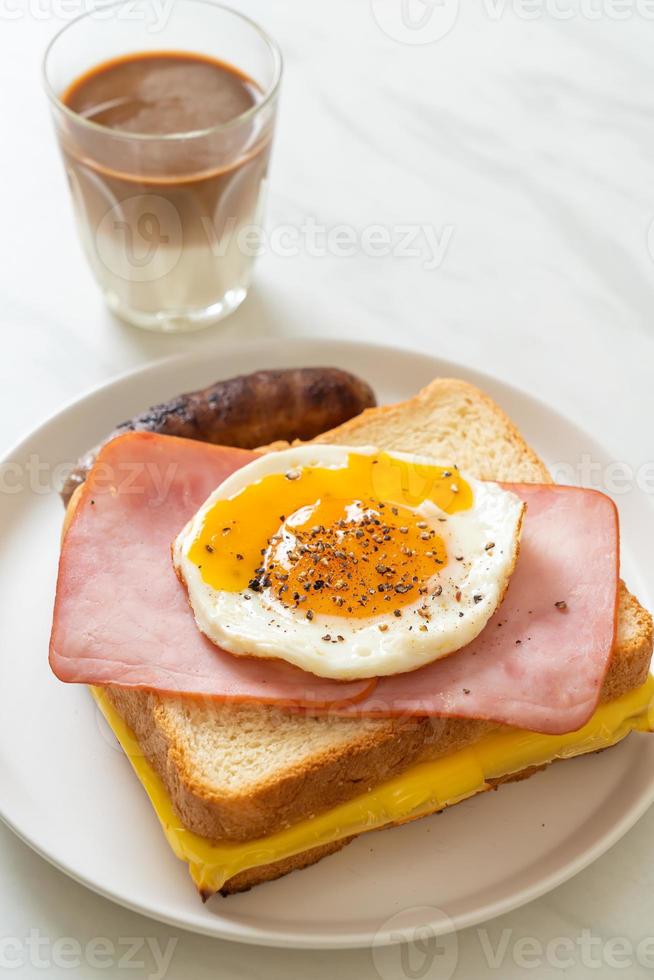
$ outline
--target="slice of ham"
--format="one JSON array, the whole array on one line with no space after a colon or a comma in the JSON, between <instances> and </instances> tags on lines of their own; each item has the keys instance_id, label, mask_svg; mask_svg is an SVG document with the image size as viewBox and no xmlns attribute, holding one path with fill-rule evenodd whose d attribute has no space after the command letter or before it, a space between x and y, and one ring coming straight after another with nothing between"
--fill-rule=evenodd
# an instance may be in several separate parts
<instances>
[{"instance_id":1,"label":"slice of ham","mask_svg":"<svg viewBox=\"0 0 654 980\"><path fill-rule=\"evenodd\" d=\"M507 485L527 503L520 556L503 604L479 637L460 652L413 672L369 682L340 683L319 678L284 663L233 657L213 645L198 631L183 587L174 575L169 544L217 484L254 457L252 453L137 432L116 439L103 450L84 487L62 549L49 662L63 681L103 685L121 685L235 701L252 700L351 716L419 715L484 719L546 733L561 733L581 728L595 709L614 643L618 581L618 527L615 507L608 497L593 491L549 485Z\"/></svg>"},{"instance_id":2,"label":"slice of ham","mask_svg":"<svg viewBox=\"0 0 654 980\"><path fill-rule=\"evenodd\" d=\"M550 485L502 484L519 496L527 505L519 558L503 603L478 638L456 654L409 673L380 678L374 693L356 705L338 712L369 716L416 715L486 719L548 734L560 734L580 729L595 711L615 640L619 570L619 540L617 510L610 498L596 491Z\"/></svg>"},{"instance_id":3,"label":"slice of ham","mask_svg":"<svg viewBox=\"0 0 654 980\"><path fill-rule=\"evenodd\" d=\"M185 590L175 575L171 558L171 543L178 532L220 482L256 456L253 452L207 445L196 441L138 432L118 437L103 448L85 483L62 546L50 648L50 664L57 677L67 682L153 689L162 692L304 707L329 707L361 698L375 686L375 681L342 682L314 677L283 661L264 661L235 657L216 647L197 629Z\"/></svg>"}]
</instances>

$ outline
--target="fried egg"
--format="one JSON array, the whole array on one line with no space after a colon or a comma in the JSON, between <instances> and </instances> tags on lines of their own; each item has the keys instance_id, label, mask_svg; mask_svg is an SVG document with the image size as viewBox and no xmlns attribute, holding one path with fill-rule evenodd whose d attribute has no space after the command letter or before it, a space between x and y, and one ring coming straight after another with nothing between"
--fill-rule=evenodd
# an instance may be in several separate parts
<instances>
[{"instance_id":1,"label":"fried egg","mask_svg":"<svg viewBox=\"0 0 654 980\"><path fill-rule=\"evenodd\" d=\"M316 675L346 680L408 672L462 648L479 634L501 602L517 558L524 506L517 496L494 483L474 480L452 466L418 455L382 452L375 448L306 445L264 455L232 474L219 486L179 534L173 545L173 562L179 578L185 583L198 628L214 643L232 654L282 659Z\"/></svg>"}]
</instances>

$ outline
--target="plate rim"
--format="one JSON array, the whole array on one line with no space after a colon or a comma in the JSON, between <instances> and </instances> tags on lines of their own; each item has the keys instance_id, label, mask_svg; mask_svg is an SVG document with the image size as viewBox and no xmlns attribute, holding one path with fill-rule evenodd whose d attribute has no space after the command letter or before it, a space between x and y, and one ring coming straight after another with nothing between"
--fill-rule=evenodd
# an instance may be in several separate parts
<instances>
[{"instance_id":1,"label":"plate rim","mask_svg":"<svg viewBox=\"0 0 654 980\"><path fill-rule=\"evenodd\" d=\"M374 932L342 933L271 931L264 928L226 922L217 917L215 926L209 927L203 921L175 916L139 903L78 873L59 860L32 836L24 834L7 812L8 806L0 800L0 819L24 843L50 864L84 887L122 907L170 926L206 936L245 944L282 948L329 950L386 946L398 941L391 928ZM649 784L642 789L626 811L586 849L549 873L499 899L489 900L483 905L434 923L434 935L444 935L477 925L514 910L540 897L569 880L604 854L628 832L654 802L654 774ZM161 371L179 366L200 367L215 354L223 353L227 359L252 355L264 357L266 349L277 348L280 338L263 338L232 342L219 338L215 344L165 356L124 370L86 389L43 418L17 439L0 456L0 465L13 461L29 443L50 425L61 423L89 400L136 378L155 377ZM603 448L601 442L558 410L519 386L482 370L404 345L336 337L321 337L294 335L290 338L311 356L311 350L335 349L335 357L342 361L344 351L350 350L386 358L396 355L421 358L452 370L449 377L462 377L483 388L487 385L529 402L537 409L556 419L588 441Z\"/></svg>"}]
</instances>

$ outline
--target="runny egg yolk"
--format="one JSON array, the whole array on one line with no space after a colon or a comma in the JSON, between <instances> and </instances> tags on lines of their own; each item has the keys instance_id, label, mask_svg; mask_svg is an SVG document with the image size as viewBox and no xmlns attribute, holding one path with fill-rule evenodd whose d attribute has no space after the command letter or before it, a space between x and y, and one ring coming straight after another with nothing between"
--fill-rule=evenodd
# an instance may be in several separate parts
<instances>
[{"instance_id":1,"label":"runny egg yolk","mask_svg":"<svg viewBox=\"0 0 654 980\"><path fill-rule=\"evenodd\" d=\"M352 502L329 497L314 508L301 509L284 527L284 531L292 536L292 546L283 563L275 560L274 552L264 566L265 580L283 604L297 606L304 603L310 612L361 618L396 610L415 601L424 583L431 579L448 560L443 539L410 509L373 500Z\"/></svg>"},{"instance_id":2,"label":"runny egg yolk","mask_svg":"<svg viewBox=\"0 0 654 980\"><path fill-rule=\"evenodd\" d=\"M429 500L448 515L471 508L473 500L472 490L456 469L411 462L385 454L366 455L350 453L347 466L335 468L315 466L267 476L245 488L231 498L215 501L187 555L199 569L206 584L218 591L234 592L269 589L284 605L301 607L310 616L320 613L360 618L392 613L400 616L402 607L415 602L449 559L442 536L414 508Z\"/></svg>"}]
</instances>

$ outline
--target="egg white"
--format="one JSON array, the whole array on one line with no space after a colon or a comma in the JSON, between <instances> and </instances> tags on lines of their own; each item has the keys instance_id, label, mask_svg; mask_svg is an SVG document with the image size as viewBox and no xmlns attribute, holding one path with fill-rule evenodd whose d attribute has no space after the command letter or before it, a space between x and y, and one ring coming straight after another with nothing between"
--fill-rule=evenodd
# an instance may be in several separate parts
<instances>
[{"instance_id":1,"label":"egg white","mask_svg":"<svg viewBox=\"0 0 654 980\"><path fill-rule=\"evenodd\" d=\"M311 445L266 454L232 474L218 487L179 534L173 546L173 563L186 587L198 628L214 643L232 654L265 658L279 658L319 676L347 680L388 675L410 671L452 653L471 642L481 632L501 602L517 559L524 506L517 496L490 482L481 482L461 473L473 492L472 508L449 515L429 500L411 509L446 541L448 561L430 582L443 587L440 595L421 596L415 603L403 606L401 619L387 613L362 619L318 613L309 622L302 607L289 609L268 588L260 592L230 592L213 589L205 582L200 569L187 555L215 501L233 497L247 486L273 474L309 467L347 468L349 454L372 455L379 452L378 448ZM393 458L411 463L435 466L444 465L426 456L405 453L389 453ZM430 616L427 623L417 610L427 604ZM277 545L276 559L283 561L283 546Z\"/></svg>"}]
</instances>

